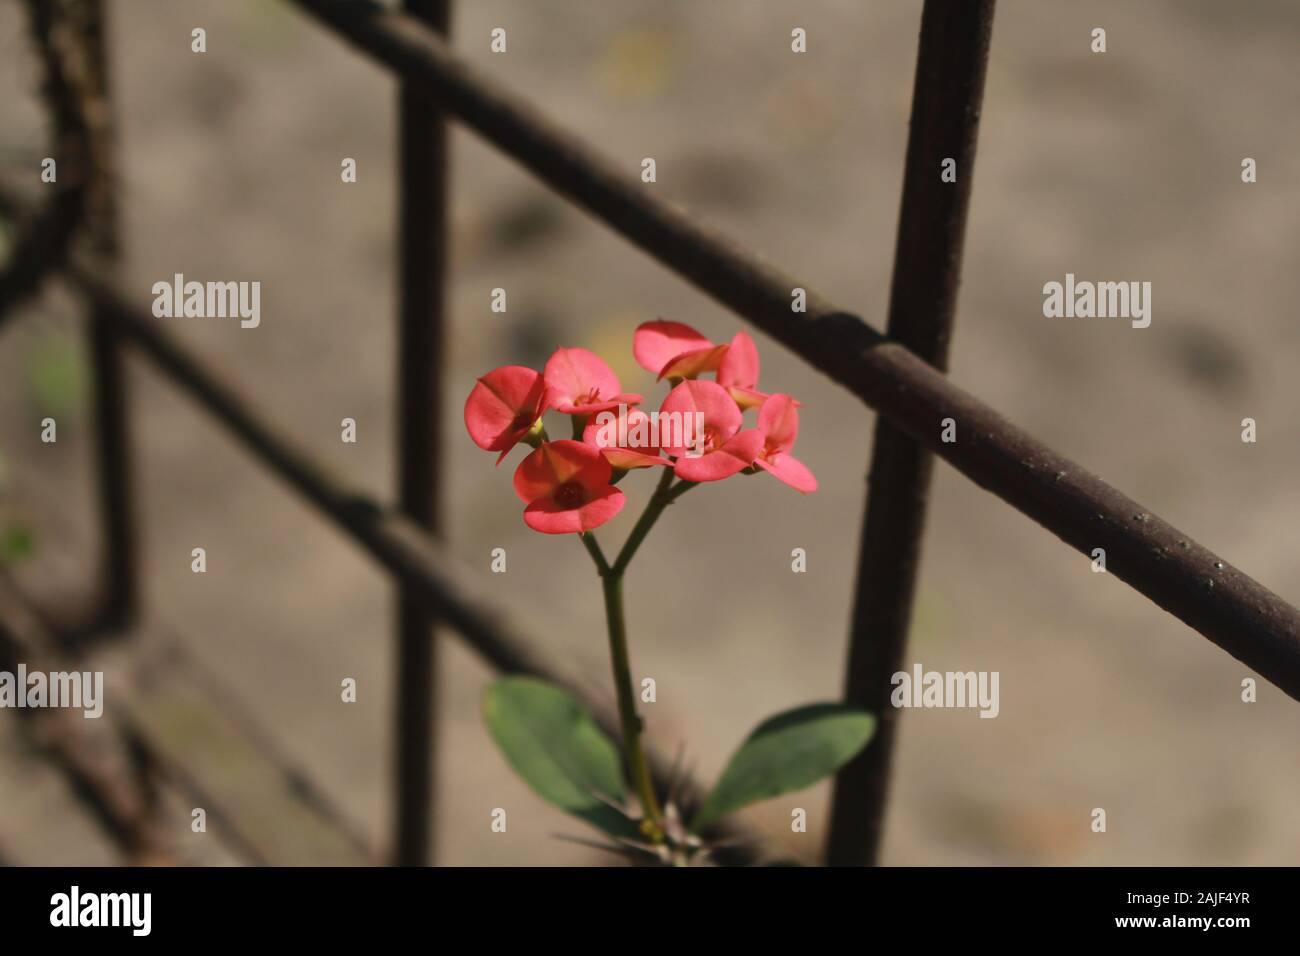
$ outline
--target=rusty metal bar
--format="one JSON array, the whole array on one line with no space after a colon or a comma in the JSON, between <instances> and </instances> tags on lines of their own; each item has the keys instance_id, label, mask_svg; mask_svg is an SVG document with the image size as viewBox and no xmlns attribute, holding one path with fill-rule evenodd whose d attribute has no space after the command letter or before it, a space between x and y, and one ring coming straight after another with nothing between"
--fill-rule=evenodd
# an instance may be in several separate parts
<instances>
[{"instance_id":1,"label":"rusty metal bar","mask_svg":"<svg viewBox=\"0 0 1300 956\"><path fill-rule=\"evenodd\" d=\"M926 0L923 8L887 334L939 370L946 369L961 270L962 251L995 0L973 0L954 5L946 0ZM898 710L890 706L891 676L901 669L911 617L934 456L886 418L877 418L861 537L845 683L845 699L879 715L876 733L866 749L840 771L834 787L826 853L829 865L874 865L879 857ZM941 164L954 159L956 182L943 182Z\"/></svg>"},{"instance_id":2,"label":"rusty metal bar","mask_svg":"<svg viewBox=\"0 0 1300 956\"><path fill-rule=\"evenodd\" d=\"M639 179L546 119L521 98L455 56L435 34L411 18L367 0L290 0L407 80L425 84L442 106L556 190L600 219L688 281L777 339L982 487L999 496L1085 554L1099 546L1107 551L1107 569L1297 699L1300 695L1300 611L1094 475L1021 430L905 348L809 290L805 313L791 313L791 290L808 287L779 272L640 184ZM939 441L942 418L956 421L958 440L950 444Z\"/></svg>"},{"instance_id":3,"label":"rusty metal bar","mask_svg":"<svg viewBox=\"0 0 1300 956\"><path fill-rule=\"evenodd\" d=\"M438 537L444 342L444 278L447 254L447 129L435 100L421 86L403 81L399 95L399 146L400 326L398 358L398 505L418 525ZM436 739L437 623L415 596L399 593L397 603L396 707L395 712L395 822L392 852L396 865L424 866L432 859L436 784ZM444 37L450 28L450 0L404 0L405 10Z\"/></svg>"},{"instance_id":4,"label":"rusty metal bar","mask_svg":"<svg viewBox=\"0 0 1300 956\"><path fill-rule=\"evenodd\" d=\"M122 345L116 326L93 308L89 320L89 349L93 370L93 396L96 438L97 495L101 521L100 574L103 591L95 629L120 629L134 620L138 605L138 553L130 451L131 441L127 388ZM107 263L116 262L120 254L120 233L116 194L116 162L106 19L103 0L88 0L83 28L87 52L87 93L95 104L90 122L93 166L90 183L88 229L92 247Z\"/></svg>"}]
</instances>

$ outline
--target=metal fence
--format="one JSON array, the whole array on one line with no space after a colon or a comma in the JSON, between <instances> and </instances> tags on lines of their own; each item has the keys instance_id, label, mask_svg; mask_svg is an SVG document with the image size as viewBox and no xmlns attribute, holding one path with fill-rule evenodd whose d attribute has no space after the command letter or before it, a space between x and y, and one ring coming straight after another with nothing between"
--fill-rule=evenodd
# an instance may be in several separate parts
<instances>
[{"instance_id":1,"label":"metal fence","mask_svg":"<svg viewBox=\"0 0 1300 956\"><path fill-rule=\"evenodd\" d=\"M650 192L637 179L546 118L518 95L457 57L448 43L449 0L406 0L403 11L365 0L287 0L400 78L401 256L399 419L401 484L392 509L372 501L336 477L214 370L176 340L116 283L103 249L81 248L67 256L62 272L91 302L97 389L108 617L119 627L132 619L136 607L127 405L120 368L121 345L128 341L225 425L249 450L375 558L399 583L396 811L391 861L416 865L429 859L434 744L432 623L443 622L499 671L541 674L581 694L607 727L616 725L609 703L551 660L543 644L492 607L478 576L458 566L437 543L446 205L445 118L454 118L696 287L776 339L878 412L845 675L845 697L880 714L882 730L836 782L826 859L837 864L873 863L878 855L896 713L888 704L889 678L903 658L934 454L1086 555L1104 547L1108 570L1289 694L1300 700L1300 611L1114 488L1020 429L945 378L994 1L928 0L924 5L889 316L885 335ZM939 162L953 156L961 172L956 183L940 182ZM956 422L957 442L940 440L944 419ZM807 311L792 311L792 292L804 289ZM729 860L744 863L753 852L736 850ZM661 781L667 767L652 757Z\"/></svg>"}]
</instances>

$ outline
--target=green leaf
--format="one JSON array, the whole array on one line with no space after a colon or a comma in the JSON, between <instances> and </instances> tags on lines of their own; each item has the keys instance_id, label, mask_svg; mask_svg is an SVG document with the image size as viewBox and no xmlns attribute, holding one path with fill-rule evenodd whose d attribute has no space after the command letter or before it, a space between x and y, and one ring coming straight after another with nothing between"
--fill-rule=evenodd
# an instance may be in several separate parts
<instances>
[{"instance_id":1,"label":"green leaf","mask_svg":"<svg viewBox=\"0 0 1300 956\"><path fill-rule=\"evenodd\" d=\"M527 677L508 677L490 684L483 699L483 713L488 729L511 766L541 798L614 836L637 837L636 825L595 795L622 803L624 791L620 757L616 747L570 694L541 680Z\"/></svg>"},{"instance_id":2,"label":"green leaf","mask_svg":"<svg viewBox=\"0 0 1300 956\"><path fill-rule=\"evenodd\" d=\"M875 719L870 713L839 704L823 703L804 706L769 718L756 728L734 754L716 785L694 818L691 829L695 831L749 804L808 786L832 774L856 755L867 743L875 729Z\"/></svg>"}]
</instances>

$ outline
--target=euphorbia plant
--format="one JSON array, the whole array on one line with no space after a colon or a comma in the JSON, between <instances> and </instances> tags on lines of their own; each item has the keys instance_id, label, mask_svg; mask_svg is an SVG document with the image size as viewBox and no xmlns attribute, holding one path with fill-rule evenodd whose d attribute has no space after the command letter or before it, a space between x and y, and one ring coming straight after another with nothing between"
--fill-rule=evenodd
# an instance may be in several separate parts
<instances>
[{"instance_id":1,"label":"euphorbia plant","mask_svg":"<svg viewBox=\"0 0 1300 956\"><path fill-rule=\"evenodd\" d=\"M601 582L622 740L617 748L567 692L535 679L514 677L494 682L484 698L487 726L509 762L540 796L603 831L614 842L601 845L645 860L679 864L705 858L709 847L701 835L712 823L750 803L809 785L835 772L864 746L875 727L872 715L838 704L813 704L765 719L735 752L718 782L687 820L670 792L662 799L653 784L641 740L641 722L634 695L622 585L633 558L664 509L698 485L766 472L804 494L818 488L812 472L791 454L799 427L799 403L788 395L758 391L759 357L751 337L740 331L729 343L717 344L683 323L659 320L639 326L632 341L635 361L670 387L657 413L639 409L643 396L627 392L607 363L583 348L559 348L541 371L505 365L479 378L464 407L467 430L478 447L499 453L497 464L520 442L533 449L516 467L513 483L528 527L546 534L576 534L593 560ZM633 470L659 468L657 484L621 549L609 560L593 532L621 512L627 500L618 485ZM549 410L571 418L572 438L550 439L543 420ZM636 803L626 800L625 766ZM757 420L747 428L744 415L752 410Z\"/></svg>"}]
</instances>

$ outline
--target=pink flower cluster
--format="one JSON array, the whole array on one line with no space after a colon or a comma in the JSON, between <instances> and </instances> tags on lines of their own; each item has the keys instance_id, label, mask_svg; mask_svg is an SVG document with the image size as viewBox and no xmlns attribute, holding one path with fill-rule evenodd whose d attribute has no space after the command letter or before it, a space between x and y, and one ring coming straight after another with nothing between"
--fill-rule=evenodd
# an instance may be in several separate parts
<instances>
[{"instance_id":1,"label":"pink flower cluster","mask_svg":"<svg viewBox=\"0 0 1300 956\"><path fill-rule=\"evenodd\" d=\"M752 338L739 331L729 344L716 344L685 324L662 320L642 324L634 334L633 354L639 365L672 385L659 414L702 415L703 435L695 448L626 443L606 448L598 439L597 415L625 408L629 427L649 418L640 408L643 396L624 392L616 375L600 357L582 348L558 348L540 372L521 366L501 366L478 379L465 404L465 423L471 439L482 449L499 452L498 463L521 441L535 448L518 466L512 484L526 507L523 518L530 528L551 534L588 532L613 518L626 501L615 483L630 469L657 466L672 467L679 480L704 483L762 469L802 493L815 491L818 483L809 469L791 454L799 426L798 402L786 394L758 391L759 356ZM548 440L542 416L550 409L572 417L579 440ZM744 428L744 412L757 409L756 427ZM714 372L714 381L699 377Z\"/></svg>"}]
</instances>

